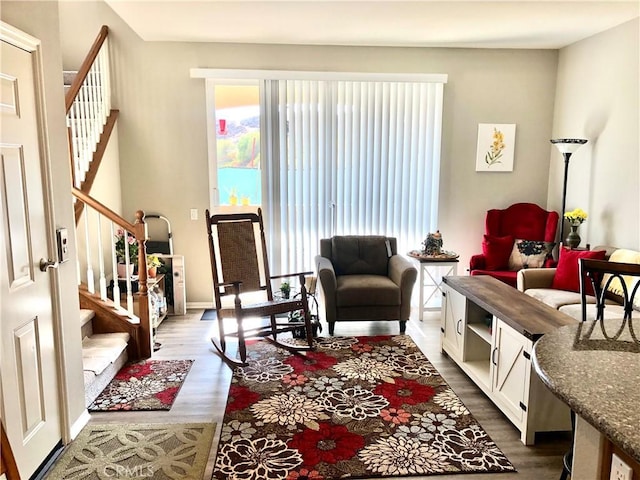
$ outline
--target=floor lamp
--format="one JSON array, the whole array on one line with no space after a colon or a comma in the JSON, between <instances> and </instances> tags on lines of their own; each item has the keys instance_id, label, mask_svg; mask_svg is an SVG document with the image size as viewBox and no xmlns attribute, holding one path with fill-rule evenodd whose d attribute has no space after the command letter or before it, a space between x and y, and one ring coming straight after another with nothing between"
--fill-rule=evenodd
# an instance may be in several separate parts
<instances>
[{"instance_id":1,"label":"floor lamp","mask_svg":"<svg viewBox=\"0 0 640 480\"><path fill-rule=\"evenodd\" d=\"M564 177L562 198L561 223L560 242L564 242L564 217L566 201L566 197L568 173L569 160L572 154L581 146L588 141L585 139L551 139L550 142L556 146L563 155L565 164L564 165Z\"/></svg>"}]
</instances>

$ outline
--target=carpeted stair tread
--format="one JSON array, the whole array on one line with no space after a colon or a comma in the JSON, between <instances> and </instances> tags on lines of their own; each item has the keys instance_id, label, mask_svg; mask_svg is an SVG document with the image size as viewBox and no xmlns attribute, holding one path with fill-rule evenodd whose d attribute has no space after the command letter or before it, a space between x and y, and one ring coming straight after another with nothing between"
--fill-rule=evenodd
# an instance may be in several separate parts
<instances>
[{"instance_id":1,"label":"carpeted stair tread","mask_svg":"<svg viewBox=\"0 0 640 480\"><path fill-rule=\"evenodd\" d=\"M87 309L80 309L80 323L81 327L92 320L95 316L95 312L93 310Z\"/></svg>"},{"instance_id":2,"label":"carpeted stair tread","mask_svg":"<svg viewBox=\"0 0 640 480\"><path fill-rule=\"evenodd\" d=\"M100 375L103 371L119 357L126 348L129 337L129 333L109 333L105 334L95 334L89 337L83 338L82 347L83 370L92 372L96 375Z\"/></svg>"}]
</instances>

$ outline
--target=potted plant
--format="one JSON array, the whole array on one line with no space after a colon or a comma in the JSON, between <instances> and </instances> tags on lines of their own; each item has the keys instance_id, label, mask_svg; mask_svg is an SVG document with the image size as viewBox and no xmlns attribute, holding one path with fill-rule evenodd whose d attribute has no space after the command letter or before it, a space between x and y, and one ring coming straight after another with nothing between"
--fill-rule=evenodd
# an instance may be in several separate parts
<instances>
[{"instance_id":1,"label":"potted plant","mask_svg":"<svg viewBox=\"0 0 640 480\"><path fill-rule=\"evenodd\" d=\"M122 229L118 229L115 236L116 240L115 245L115 251L118 264L118 275L121 279L127 276L126 263L127 248L126 244L128 244L129 275L131 275L138 261L138 244L136 238L130 232L126 232Z\"/></svg>"},{"instance_id":2,"label":"potted plant","mask_svg":"<svg viewBox=\"0 0 640 480\"><path fill-rule=\"evenodd\" d=\"M288 299L290 296L290 284L287 282L282 282L280 286L280 290L283 297L283 298Z\"/></svg>"},{"instance_id":3,"label":"potted plant","mask_svg":"<svg viewBox=\"0 0 640 480\"><path fill-rule=\"evenodd\" d=\"M155 278L157 274L157 268L162 265L162 263L157 255L147 255L147 262L148 276L151 278Z\"/></svg>"}]
</instances>

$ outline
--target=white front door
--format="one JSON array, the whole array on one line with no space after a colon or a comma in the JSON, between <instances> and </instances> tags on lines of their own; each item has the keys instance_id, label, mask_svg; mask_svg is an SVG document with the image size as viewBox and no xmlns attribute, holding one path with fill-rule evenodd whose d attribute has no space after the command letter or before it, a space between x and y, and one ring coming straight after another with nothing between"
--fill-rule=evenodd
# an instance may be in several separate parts
<instances>
[{"instance_id":1,"label":"white front door","mask_svg":"<svg viewBox=\"0 0 640 480\"><path fill-rule=\"evenodd\" d=\"M0 252L1 349L2 418L22 479L29 478L61 439L60 399L53 323L51 270L40 271L40 260L50 258L46 209L45 168L40 143L42 135L36 86L39 81L35 50L18 48L7 34L7 25L3 24L0 60Z\"/></svg>"}]
</instances>

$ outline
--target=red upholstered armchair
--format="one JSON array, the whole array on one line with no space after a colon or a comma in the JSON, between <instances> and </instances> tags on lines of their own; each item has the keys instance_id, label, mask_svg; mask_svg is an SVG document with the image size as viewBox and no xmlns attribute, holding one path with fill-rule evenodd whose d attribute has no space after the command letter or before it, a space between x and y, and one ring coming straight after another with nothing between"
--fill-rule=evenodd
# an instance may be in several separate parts
<instances>
[{"instance_id":1,"label":"red upholstered armchair","mask_svg":"<svg viewBox=\"0 0 640 480\"><path fill-rule=\"evenodd\" d=\"M487 212L483 245L483 253L470 257L470 275L490 275L512 286L516 286L517 272L520 268L514 263L512 253L514 249L514 243L518 240L524 240L545 242L549 252L555 239L559 216L556 211L547 211L535 204L529 203L516 203L503 210L493 209ZM555 266L553 260L549 258L538 265L531 266Z\"/></svg>"}]
</instances>

